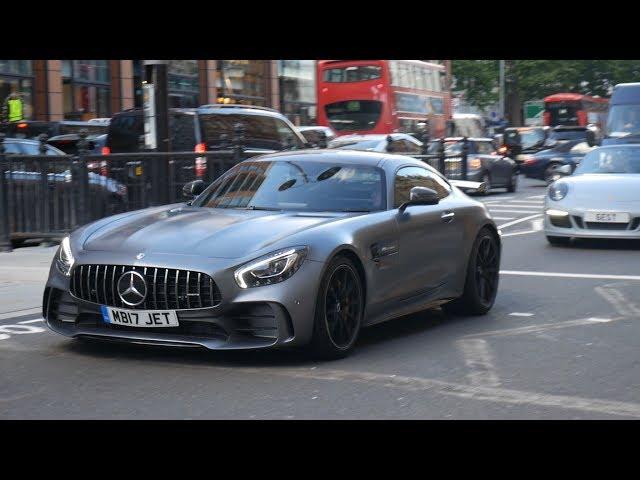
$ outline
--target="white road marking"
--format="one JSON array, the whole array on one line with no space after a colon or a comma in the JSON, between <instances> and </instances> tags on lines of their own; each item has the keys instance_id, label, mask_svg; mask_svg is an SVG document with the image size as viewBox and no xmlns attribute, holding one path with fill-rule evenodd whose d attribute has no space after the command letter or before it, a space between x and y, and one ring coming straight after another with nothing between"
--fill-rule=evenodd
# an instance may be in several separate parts
<instances>
[{"instance_id":1,"label":"white road marking","mask_svg":"<svg viewBox=\"0 0 640 480\"><path fill-rule=\"evenodd\" d=\"M610 303L619 314L625 316L640 316L640 309L636 305L625 298L624 294L611 286L606 285L596 287L595 291L603 297L606 301Z\"/></svg>"},{"instance_id":2,"label":"white road marking","mask_svg":"<svg viewBox=\"0 0 640 480\"><path fill-rule=\"evenodd\" d=\"M570 278L600 279L636 280L635 281L640 280L640 276L622 275L591 274L575 273L546 272L528 271L523 271L501 270L499 274L508 275L533 276L553 277Z\"/></svg>"},{"instance_id":3,"label":"white road marking","mask_svg":"<svg viewBox=\"0 0 640 480\"><path fill-rule=\"evenodd\" d=\"M525 231L521 231L510 233L505 234L501 234L501 237L507 237L521 235L527 234L536 233L539 231L537 230L529 230Z\"/></svg>"},{"instance_id":4,"label":"white road marking","mask_svg":"<svg viewBox=\"0 0 640 480\"><path fill-rule=\"evenodd\" d=\"M509 313L509 316L526 317L530 317L535 315L533 313L523 312L511 312L513 313Z\"/></svg>"},{"instance_id":5,"label":"white road marking","mask_svg":"<svg viewBox=\"0 0 640 480\"><path fill-rule=\"evenodd\" d=\"M42 307L35 307L32 308L1 313L0 316L0 320L4 319L17 317L35 313L42 313Z\"/></svg>"},{"instance_id":6,"label":"white road marking","mask_svg":"<svg viewBox=\"0 0 640 480\"><path fill-rule=\"evenodd\" d=\"M512 197L506 196L508 197L495 197L495 199L487 200L484 201L486 202L493 202L505 200L509 200L514 198L516 197Z\"/></svg>"},{"instance_id":7,"label":"white road marking","mask_svg":"<svg viewBox=\"0 0 640 480\"><path fill-rule=\"evenodd\" d=\"M513 404L523 406L545 406L568 410L575 410L596 413L606 415L616 415L640 418L640 404L610 400L592 399L572 396L558 395L491 387L473 386L425 378L398 376L390 378L388 374L334 370L321 370L311 371L307 369L230 368L218 367L222 369L264 376L266 373L293 378L298 378L333 381L342 381L367 384L384 387L446 395L475 400Z\"/></svg>"},{"instance_id":8,"label":"white road marking","mask_svg":"<svg viewBox=\"0 0 640 480\"><path fill-rule=\"evenodd\" d=\"M531 222L533 230L538 231L544 230L543 229L543 219L535 219Z\"/></svg>"},{"instance_id":9,"label":"white road marking","mask_svg":"<svg viewBox=\"0 0 640 480\"><path fill-rule=\"evenodd\" d=\"M509 203L517 203L530 204L543 205L545 201L541 200L513 200L513 201Z\"/></svg>"},{"instance_id":10,"label":"white road marking","mask_svg":"<svg viewBox=\"0 0 640 480\"><path fill-rule=\"evenodd\" d=\"M475 386L496 387L500 386L500 382L496 373L491 352L486 341L480 338L470 338L457 341L456 343L462 352L466 366L471 370L467 375L471 384Z\"/></svg>"},{"instance_id":11,"label":"white road marking","mask_svg":"<svg viewBox=\"0 0 640 480\"><path fill-rule=\"evenodd\" d=\"M524 222L542 216L542 215L543 214L539 213L537 214L521 218L498 226L499 229L506 228L516 224Z\"/></svg>"},{"instance_id":12,"label":"white road marking","mask_svg":"<svg viewBox=\"0 0 640 480\"><path fill-rule=\"evenodd\" d=\"M11 334L18 334L39 333L46 331L44 328L32 326L24 325L4 325L0 327L0 333Z\"/></svg>"},{"instance_id":13,"label":"white road marking","mask_svg":"<svg viewBox=\"0 0 640 480\"><path fill-rule=\"evenodd\" d=\"M534 213L538 210L522 210L508 209L501 207L499 207L500 209L489 208L490 212L503 213Z\"/></svg>"},{"instance_id":14,"label":"white road marking","mask_svg":"<svg viewBox=\"0 0 640 480\"><path fill-rule=\"evenodd\" d=\"M515 218L516 217L499 217L493 216L491 217L495 220L511 220Z\"/></svg>"},{"instance_id":15,"label":"white road marking","mask_svg":"<svg viewBox=\"0 0 640 480\"><path fill-rule=\"evenodd\" d=\"M529 196L525 198L536 199L544 199L546 195L537 195L535 196Z\"/></svg>"},{"instance_id":16,"label":"white road marking","mask_svg":"<svg viewBox=\"0 0 640 480\"><path fill-rule=\"evenodd\" d=\"M607 319L595 317L588 317L588 318L552 323L533 325L508 329L497 330L468 335L464 338L497 337L514 336L524 334L537 333L566 328L578 326L591 325L598 323L608 323L625 319L625 317L618 317L610 319Z\"/></svg>"},{"instance_id":17,"label":"white road marking","mask_svg":"<svg viewBox=\"0 0 640 480\"><path fill-rule=\"evenodd\" d=\"M39 322L44 322L44 319L40 318L42 319L37 319L25 321L17 322L20 324L27 324Z\"/></svg>"}]
</instances>

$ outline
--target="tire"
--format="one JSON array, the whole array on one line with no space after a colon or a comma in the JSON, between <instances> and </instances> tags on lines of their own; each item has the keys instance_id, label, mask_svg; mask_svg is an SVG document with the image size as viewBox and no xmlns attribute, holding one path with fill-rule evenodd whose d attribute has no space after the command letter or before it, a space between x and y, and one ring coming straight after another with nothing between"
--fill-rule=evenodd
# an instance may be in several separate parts
<instances>
[{"instance_id":1,"label":"tire","mask_svg":"<svg viewBox=\"0 0 640 480\"><path fill-rule=\"evenodd\" d=\"M483 175L482 182L486 184L486 187L483 193L486 196L490 194L492 186L491 185L490 177L487 171Z\"/></svg>"},{"instance_id":2,"label":"tire","mask_svg":"<svg viewBox=\"0 0 640 480\"><path fill-rule=\"evenodd\" d=\"M566 237L550 236L546 236L548 242L552 245L557 246L566 246L570 244L571 237Z\"/></svg>"},{"instance_id":3,"label":"tire","mask_svg":"<svg viewBox=\"0 0 640 480\"><path fill-rule=\"evenodd\" d=\"M555 173L555 170L561 166L561 163L553 162L548 165L545 170L543 175L543 179L548 186L555 181L562 177L562 176Z\"/></svg>"},{"instance_id":4,"label":"tire","mask_svg":"<svg viewBox=\"0 0 640 480\"><path fill-rule=\"evenodd\" d=\"M468 315L484 315L491 309L494 303L498 288L499 280L500 250L498 242L493 232L485 227L478 234L472 247L468 263L463 294L455 300L443 305L443 309L449 313ZM486 241L491 245L492 253L486 253ZM481 281L485 285L480 285Z\"/></svg>"},{"instance_id":5,"label":"tire","mask_svg":"<svg viewBox=\"0 0 640 480\"><path fill-rule=\"evenodd\" d=\"M314 357L321 359L336 359L345 357L352 351L359 335L364 311L364 289L357 269L351 260L343 256L337 256L329 264L321 281L317 296L313 334L310 346L310 350Z\"/></svg>"},{"instance_id":6,"label":"tire","mask_svg":"<svg viewBox=\"0 0 640 480\"><path fill-rule=\"evenodd\" d=\"M518 175L517 170L514 169L512 173L510 181L506 189L508 193L512 193L516 192L518 180Z\"/></svg>"}]
</instances>

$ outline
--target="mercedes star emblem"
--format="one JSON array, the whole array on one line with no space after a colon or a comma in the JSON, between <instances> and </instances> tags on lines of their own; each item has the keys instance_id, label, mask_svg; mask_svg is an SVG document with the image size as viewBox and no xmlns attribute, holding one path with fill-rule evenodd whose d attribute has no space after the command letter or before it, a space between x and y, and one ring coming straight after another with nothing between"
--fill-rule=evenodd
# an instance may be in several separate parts
<instances>
[{"instance_id":1,"label":"mercedes star emblem","mask_svg":"<svg viewBox=\"0 0 640 480\"><path fill-rule=\"evenodd\" d=\"M117 284L117 289L119 297L126 305L133 306L140 305L145 299L147 295L147 285L143 275L136 271L128 271L121 275Z\"/></svg>"}]
</instances>

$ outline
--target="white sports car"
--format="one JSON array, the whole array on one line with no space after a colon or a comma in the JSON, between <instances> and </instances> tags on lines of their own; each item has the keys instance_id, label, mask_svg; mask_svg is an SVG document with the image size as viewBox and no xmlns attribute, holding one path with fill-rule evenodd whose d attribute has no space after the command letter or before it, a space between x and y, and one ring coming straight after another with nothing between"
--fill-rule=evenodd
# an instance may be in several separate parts
<instances>
[{"instance_id":1,"label":"white sports car","mask_svg":"<svg viewBox=\"0 0 640 480\"><path fill-rule=\"evenodd\" d=\"M548 241L552 244L567 244L572 237L585 238L625 238L640 239L640 144L606 146L597 148L586 155L572 176L560 179L550 185L545 200L545 213L544 228Z\"/></svg>"}]
</instances>

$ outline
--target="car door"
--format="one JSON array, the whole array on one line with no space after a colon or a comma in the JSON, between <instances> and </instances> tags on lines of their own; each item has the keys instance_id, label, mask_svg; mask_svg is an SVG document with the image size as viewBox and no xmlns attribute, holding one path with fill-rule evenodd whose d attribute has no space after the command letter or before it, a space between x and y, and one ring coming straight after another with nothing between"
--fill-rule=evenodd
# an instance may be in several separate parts
<instances>
[{"instance_id":1,"label":"car door","mask_svg":"<svg viewBox=\"0 0 640 480\"><path fill-rule=\"evenodd\" d=\"M394 205L396 209L403 203L409 200L410 189L417 186L431 188L437 192L441 202L435 205L411 205L402 212L397 210L397 217L400 251L399 264L404 287L399 301L411 303L423 301L433 297L446 288L454 274L462 248L463 224L455 215L456 202L449 184L439 176L425 168L414 166L403 166L396 172L394 184Z\"/></svg>"},{"instance_id":2,"label":"car door","mask_svg":"<svg viewBox=\"0 0 640 480\"><path fill-rule=\"evenodd\" d=\"M490 141L478 141L477 143L478 153L484 156L484 162L490 170L491 180L493 184L505 185L510 182L511 174L511 164L505 157L495 154L495 145Z\"/></svg>"}]
</instances>

